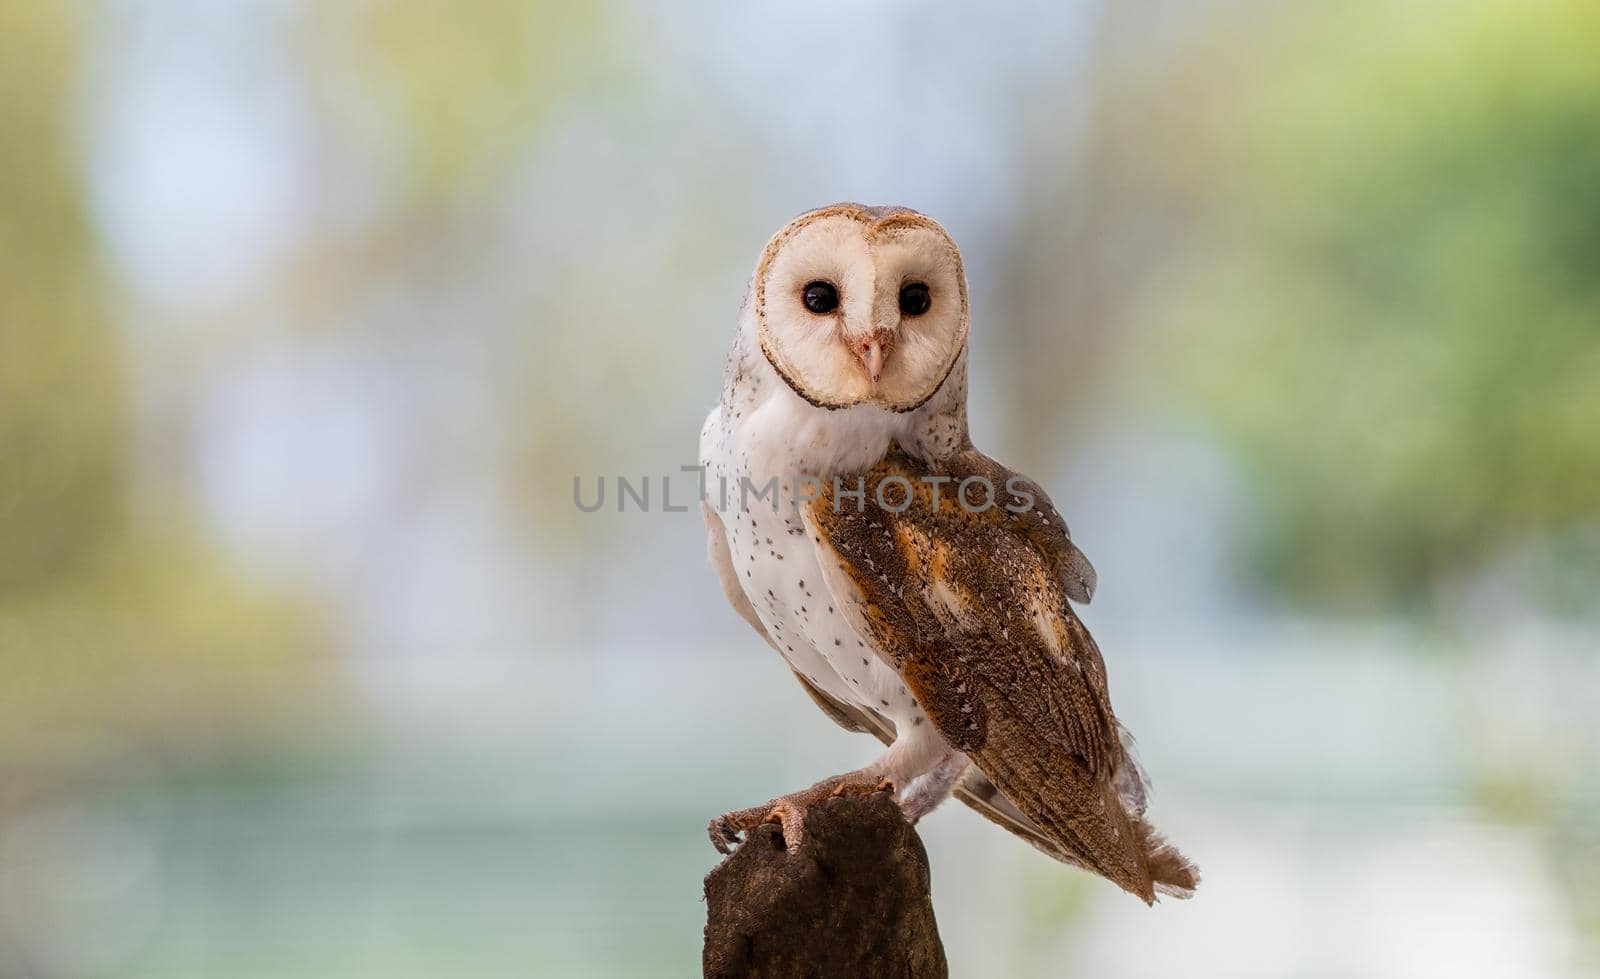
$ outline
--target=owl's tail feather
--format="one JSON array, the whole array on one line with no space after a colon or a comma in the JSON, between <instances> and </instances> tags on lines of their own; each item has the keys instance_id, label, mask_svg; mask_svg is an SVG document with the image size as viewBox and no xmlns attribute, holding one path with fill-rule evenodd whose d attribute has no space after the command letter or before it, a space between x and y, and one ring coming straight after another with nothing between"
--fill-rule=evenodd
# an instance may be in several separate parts
<instances>
[{"instance_id":1,"label":"owl's tail feather","mask_svg":"<svg viewBox=\"0 0 1600 979\"><path fill-rule=\"evenodd\" d=\"M975 764L967 768L952 794L980 815L1028 843L1052 858L1094 873L1098 873L1090 863L1054 841L1032 820L1007 799Z\"/></svg>"},{"instance_id":2,"label":"owl's tail feather","mask_svg":"<svg viewBox=\"0 0 1600 979\"><path fill-rule=\"evenodd\" d=\"M1080 854L1053 838L1005 796L977 766L967 768L953 794L975 811L1060 862L1098 874L1103 874L1088 854ZM1156 894L1181 899L1192 897L1200 881L1199 869L1164 837L1123 798L1127 820L1146 868L1150 884Z\"/></svg>"},{"instance_id":3,"label":"owl's tail feather","mask_svg":"<svg viewBox=\"0 0 1600 979\"><path fill-rule=\"evenodd\" d=\"M1142 815L1130 816L1130 822L1143 855L1154 890L1159 894L1179 899L1191 898L1200 881L1199 869L1173 845L1164 839Z\"/></svg>"},{"instance_id":4,"label":"owl's tail feather","mask_svg":"<svg viewBox=\"0 0 1600 979\"><path fill-rule=\"evenodd\" d=\"M1123 755L1114 779L1114 787L1126 813L1148 869L1150 878L1157 893L1185 900L1192 896L1200 880L1198 868L1162 836L1144 816L1149 792L1149 779L1138 757L1136 743L1130 731L1118 721L1117 728Z\"/></svg>"}]
</instances>

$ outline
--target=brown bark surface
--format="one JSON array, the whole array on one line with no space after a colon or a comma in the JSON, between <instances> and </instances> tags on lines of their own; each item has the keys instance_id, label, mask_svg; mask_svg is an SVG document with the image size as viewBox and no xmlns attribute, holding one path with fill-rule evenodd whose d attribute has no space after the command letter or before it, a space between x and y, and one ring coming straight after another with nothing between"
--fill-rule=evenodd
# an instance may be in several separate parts
<instances>
[{"instance_id":1,"label":"brown bark surface","mask_svg":"<svg viewBox=\"0 0 1600 979\"><path fill-rule=\"evenodd\" d=\"M759 826L735 852L705 878L708 917L703 956L704 976L708 979L941 979L949 974L931 903L929 866L923 844L886 792L867 796L831 798L807 810L801 850L790 856L778 825Z\"/></svg>"}]
</instances>

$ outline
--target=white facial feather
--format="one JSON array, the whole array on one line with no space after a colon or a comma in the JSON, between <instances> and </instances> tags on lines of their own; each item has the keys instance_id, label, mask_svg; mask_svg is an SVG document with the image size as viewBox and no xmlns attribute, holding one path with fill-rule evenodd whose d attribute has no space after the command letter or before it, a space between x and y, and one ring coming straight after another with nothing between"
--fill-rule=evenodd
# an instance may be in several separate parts
<instances>
[{"instance_id":1,"label":"white facial feather","mask_svg":"<svg viewBox=\"0 0 1600 979\"><path fill-rule=\"evenodd\" d=\"M959 254L942 229L915 212L838 205L802 216L773 238L762 256L740 312L738 332L728 361L723 401L702 437L702 458L734 453L736 469L761 483L774 476L813 475L821 478L868 469L885 455L892 440L923 458L944 459L968 444L965 411L966 295ZM825 399L846 384L867 378L848 341L861 322L873 322L872 302L890 301L897 332L881 379L915 378L908 408L896 408L871 395L825 407ZM798 293L820 276L842 287L840 317L822 317L805 310ZM933 302L921 317L899 317L899 286L910 278L928 285ZM814 366L802 374L788 358L790 373L780 372L773 348L787 339L789 346L814 346ZM775 294L761 285L779 282L785 309L775 307Z\"/></svg>"},{"instance_id":2,"label":"white facial feather","mask_svg":"<svg viewBox=\"0 0 1600 979\"><path fill-rule=\"evenodd\" d=\"M966 342L967 294L959 253L949 235L934 221L914 212L869 210L853 205L838 205L802 215L775 235L764 252L754 278L754 313L760 347L779 374L799 395L819 407L842 408L866 403L902 413L926 403L948 376ZM838 308L821 314L808 310L802 299L808 284L827 283L838 291ZM901 312L900 290L911 283L926 286L931 305L917 316ZM869 339L880 339L884 349L881 375L874 382L863 361L859 345Z\"/></svg>"}]
</instances>

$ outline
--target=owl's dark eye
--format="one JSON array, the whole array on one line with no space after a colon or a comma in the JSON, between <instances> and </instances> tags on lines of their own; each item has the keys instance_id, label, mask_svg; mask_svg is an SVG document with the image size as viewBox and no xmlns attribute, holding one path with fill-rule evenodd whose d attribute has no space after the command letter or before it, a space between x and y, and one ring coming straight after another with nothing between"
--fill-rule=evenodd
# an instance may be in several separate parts
<instances>
[{"instance_id":1,"label":"owl's dark eye","mask_svg":"<svg viewBox=\"0 0 1600 979\"><path fill-rule=\"evenodd\" d=\"M912 282L902 286L899 295L899 308L904 315L917 316L923 314L931 307L931 297L929 289L925 284L918 282Z\"/></svg>"},{"instance_id":2,"label":"owl's dark eye","mask_svg":"<svg viewBox=\"0 0 1600 979\"><path fill-rule=\"evenodd\" d=\"M825 314L837 309L839 302L838 292L832 284L824 281L815 281L806 285L802 294L803 303L808 310L816 314Z\"/></svg>"}]
</instances>

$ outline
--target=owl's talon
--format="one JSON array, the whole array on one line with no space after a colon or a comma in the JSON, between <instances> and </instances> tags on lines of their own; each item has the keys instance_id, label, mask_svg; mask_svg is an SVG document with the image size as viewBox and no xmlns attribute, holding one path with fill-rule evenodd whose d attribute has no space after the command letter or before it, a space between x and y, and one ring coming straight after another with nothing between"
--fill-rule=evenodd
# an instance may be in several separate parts
<instances>
[{"instance_id":1,"label":"owl's talon","mask_svg":"<svg viewBox=\"0 0 1600 979\"><path fill-rule=\"evenodd\" d=\"M804 808L785 802L781 802L774 806L765 821L779 825L784 839L787 852L791 855L798 853L804 833Z\"/></svg>"},{"instance_id":2,"label":"owl's talon","mask_svg":"<svg viewBox=\"0 0 1600 979\"><path fill-rule=\"evenodd\" d=\"M711 820L708 826L708 834L715 849L725 855L731 853L733 848L741 842L739 833L733 830L725 824L726 816Z\"/></svg>"},{"instance_id":3,"label":"owl's talon","mask_svg":"<svg viewBox=\"0 0 1600 979\"><path fill-rule=\"evenodd\" d=\"M780 826L788 853L797 853L804 835L804 814L809 806L829 798L869 795L881 791L888 791L894 799L895 787L888 778L860 772L854 772L825 780L807 789L777 798L764 805L727 813L711 821L708 827L710 840L719 853L728 854L743 841L742 836L760 825L774 823Z\"/></svg>"},{"instance_id":4,"label":"owl's talon","mask_svg":"<svg viewBox=\"0 0 1600 979\"><path fill-rule=\"evenodd\" d=\"M893 798L897 790L892 781L886 777L879 779L874 785L863 782L842 781L834 788L828 797L833 798L857 795L869 795L878 792L889 792Z\"/></svg>"},{"instance_id":5,"label":"owl's talon","mask_svg":"<svg viewBox=\"0 0 1600 979\"><path fill-rule=\"evenodd\" d=\"M725 855L744 842L749 831L764 823L781 800L775 800L765 805L726 813L712 820L708 827L708 834L715 849Z\"/></svg>"}]
</instances>

